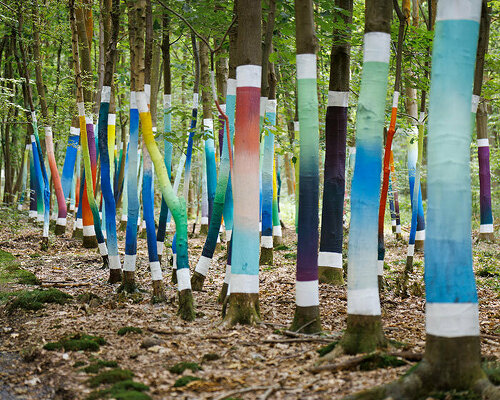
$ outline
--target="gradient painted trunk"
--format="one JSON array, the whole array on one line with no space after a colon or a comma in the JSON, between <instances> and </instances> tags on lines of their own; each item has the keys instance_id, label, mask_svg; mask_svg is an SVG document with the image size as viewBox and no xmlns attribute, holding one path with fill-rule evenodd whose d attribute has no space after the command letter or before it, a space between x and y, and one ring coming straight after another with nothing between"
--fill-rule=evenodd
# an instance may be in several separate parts
<instances>
[{"instance_id":1,"label":"gradient painted trunk","mask_svg":"<svg viewBox=\"0 0 500 400\"><path fill-rule=\"evenodd\" d=\"M18 210L22 210L23 206L26 196L27 180L29 161L29 153L31 145L27 144L25 148L23 159L22 176L21 181L22 179L21 189L18 204Z\"/></svg>"},{"instance_id":2,"label":"gradient painted trunk","mask_svg":"<svg viewBox=\"0 0 500 400\"><path fill-rule=\"evenodd\" d=\"M214 206L214 202L217 184L217 172L215 156L214 131L213 126L213 119L203 119L204 131L204 135L209 137L205 141L205 157L207 181L207 189L208 211L208 223L210 226L210 222Z\"/></svg>"},{"instance_id":3,"label":"gradient painted trunk","mask_svg":"<svg viewBox=\"0 0 500 400\"><path fill-rule=\"evenodd\" d=\"M320 250L318 257L318 266L336 269L338 275L342 276L343 216L345 185L345 173L346 143L348 108L348 92L329 91L328 104L326 115L325 137L326 143L324 174L323 204L322 209Z\"/></svg>"},{"instance_id":4,"label":"gradient painted trunk","mask_svg":"<svg viewBox=\"0 0 500 400\"><path fill-rule=\"evenodd\" d=\"M478 300L472 264L471 216L470 157L471 108L472 86L478 37L481 1L460 1L458 5L454 1L444 0L438 3L432 63L429 116L428 159L428 215L427 238L425 245L426 265L425 272L426 294L426 329L428 338L445 338L448 342L468 337L473 342L479 341ZM479 351L476 356L479 363Z\"/></svg>"},{"instance_id":5,"label":"gradient painted trunk","mask_svg":"<svg viewBox=\"0 0 500 400\"><path fill-rule=\"evenodd\" d=\"M139 114L136 96L136 92L131 91L130 96L130 128L129 145L127 155L128 159L127 184L127 192L123 194L127 196L127 220L126 229L125 256L123 270L134 274L136 266L137 244L137 228L139 213L138 183L137 179L139 156L138 152L139 134Z\"/></svg>"},{"instance_id":6,"label":"gradient painted trunk","mask_svg":"<svg viewBox=\"0 0 500 400\"><path fill-rule=\"evenodd\" d=\"M99 123L98 140L101 162L101 188L105 205L105 225L107 240L107 247L109 254L109 266L110 270L121 270L121 263L118 251L117 235L116 230L116 206L112 188L112 173L111 164L114 158L110 152L110 135L113 139L114 133L115 114L109 114L111 90L110 86L103 86L101 94L101 102L99 112Z\"/></svg>"},{"instance_id":7,"label":"gradient painted trunk","mask_svg":"<svg viewBox=\"0 0 500 400\"><path fill-rule=\"evenodd\" d=\"M129 159L129 153L130 143L128 143L125 155L124 171L124 175L122 193L122 212L121 219L120 230L125 230L126 228L128 216L127 214L128 206L128 187L127 183L128 181ZM116 202L116 196L115 199Z\"/></svg>"},{"instance_id":8,"label":"gradient painted trunk","mask_svg":"<svg viewBox=\"0 0 500 400\"><path fill-rule=\"evenodd\" d=\"M30 175L30 204L29 217L36 221L37 217L37 185L35 168L34 163L34 158L32 154L33 149L32 144L29 144L30 148L31 154L29 161Z\"/></svg>"},{"instance_id":9,"label":"gradient painted trunk","mask_svg":"<svg viewBox=\"0 0 500 400\"><path fill-rule=\"evenodd\" d=\"M61 184L64 196L67 201L70 195L73 182L75 167L76 160L80 137L79 128L70 127L70 134L68 140L68 142L61 180Z\"/></svg>"},{"instance_id":10,"label":"gradient painted trunk","mask_svg":"<svg viewBox=\"0 0 500 400\"><path fill-rule=\"evenodd\" d=\"M188 198L189 185L191 173L191 166L193 147L194 136L197 123L198 103L199 97L198 93L193 93L193 102L192 115L189 134L188 142L187 147L185 164L184 183L184 199Z\"/></svg>"},{"instance_id":11,"label":"gradient painted trunk","mask_svg":"<svg viewBox=\"0 0 500 400\"><path fill-rule=\"evenodd\" d=\"M295 180L295 229L298 233L298 223L299 207L299 203L300 181L299 183L300 175L299 173L300 169L300 158L299 151L295 150L294 158L295 158L294 164ZM294 138L296 143L300 143L300 125L299 121L294 121L293 126L294 124Z\"/></svg>"},{"instance_id":12,"label":"gradient painted trunk","mask_svg":"<svg viewBox=\"0 0 500 400\"><path fill-rule=\"evenodd\" d=\"M282 242L282 234L279 203L281 186L280 172L278 165L278 158L275 154L275 158L273 164L273 245L280 245Z\"/></svg>"},{"instance_id":13,"label":"gradient painted trunk","mask_svg":"<svg viewBox=\"0 0 500 400\"><path fill-rule=\"evenodd\" d=\"M394 217L392 225L393 227L393 233L395 233L397 238L401 236L401 224L400 215L399 200L399 196L395 168L393 152L391 148L390 155L390 181L391 191L393 199L394 205ZM391 217L392 220L392 214Z\"/></svg>"}]
</instances>

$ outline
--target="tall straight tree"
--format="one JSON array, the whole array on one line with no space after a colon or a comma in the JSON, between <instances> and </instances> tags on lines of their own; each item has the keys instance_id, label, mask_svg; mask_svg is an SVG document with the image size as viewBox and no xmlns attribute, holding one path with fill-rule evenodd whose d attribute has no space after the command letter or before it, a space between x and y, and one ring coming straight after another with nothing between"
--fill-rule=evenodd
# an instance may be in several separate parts
<instances>
[{"instance_id":1,"label":"tall straight tree","mask_svg":"<svg viewBox=\"0 0 500 400\"><path fill-rule=\"evenodd\" d=\"M238 28L237 38L236 103L233 181L234 217L229 304L225 318L225 323L232 326L238 323L252 324L260 320L259 299L259 124L261 72L261 0L237 0Z\"/></svg>"},{"instance_id":2,"label":"tall straight tree","mask_svg":"<svg viewBox=\"0 0 500 400\"><path fill-rule=\"evenodd\" d=\"M478 302L472 263L470 160L471 105L473 77L481 10L481 0L439 0L437 10L433 50L429 110L428 161L428 213L427 238L425 243L426 323L426 347L423 361L402 379L387 385L350 397L354 399L369 399L374 400L390 398L404 400L422 399L432 392L454 389L458 391L473 390L484 399L500 399L500 389L489 382L481 367Z\"/></svg>"},{"instance_id":3,"label":"tall straight tree","mask_svg":"<svg viewBox=\"0 0 500 400\"><path fill-rule=\"evenodd\" d=\"M302 330L307 333L317 332L321 330L319 307L318 264L318 238L319 164L319 131L317 85L316 50L317 41L314 30L313 0L295 0L296 35L297 85L299 123L301 131L300 140L300 181L298 227L296 285L296 305L294 318L291 330Z\"/></svg>"},{"instance_id":4,"label":"tall straight tree","mask_svg":"<svg viewBox=\"0 0 500 400\"><path fill-rule=\"evenodd\" d=\"M326 147L324 171L324 180L320 250L318 257L319 278L320 282L340 285L344 283L343 274L342 250L343 244L343 209L345 189L345 164L350 70L350 28L344 29L339 27L339 22L343 21L342 27L352 23L353 0L335 0L335 19L330 64L330 80L325 132Z\"/></svg>"}]
</instances>

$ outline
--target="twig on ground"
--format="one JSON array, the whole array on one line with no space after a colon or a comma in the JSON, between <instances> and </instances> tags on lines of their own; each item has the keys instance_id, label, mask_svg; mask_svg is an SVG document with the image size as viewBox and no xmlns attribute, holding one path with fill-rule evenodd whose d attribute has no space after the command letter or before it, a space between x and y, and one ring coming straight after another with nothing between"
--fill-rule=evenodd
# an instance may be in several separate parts
<instances>
[{"instance_id":1,"label":"twig on ground","mask_svg":"<svg viewBox=\"0 0 500 400\"><path fill-rule=\"evenodd\" d=\"M297 338L287 339L273 339L263 340L262 343L289 343L310 342L323 342L330 343L332 339L316 336L312 337Z\"/></svg>"},{"instance_id":2,"label":"twig on ground","mask_svg":"<svg viewBox=\"0 0 500 400\"><path fill-rule=\"evenodd\" d=\"M214 400L222 400L237 394L241 394L254 391L268 390L271 388L279 388L279 386L253 386L247 388L239 389L228 392L215 398Z\"/></svg>"}]
</instances>

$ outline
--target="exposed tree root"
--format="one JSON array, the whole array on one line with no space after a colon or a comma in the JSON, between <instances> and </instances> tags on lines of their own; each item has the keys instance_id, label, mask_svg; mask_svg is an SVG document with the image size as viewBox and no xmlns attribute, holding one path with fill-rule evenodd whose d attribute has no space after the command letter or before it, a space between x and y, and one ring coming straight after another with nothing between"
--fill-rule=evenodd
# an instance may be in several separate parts
<instances>
[{"instance_id":1,"label":"exposed tree root","mask_svg":"<svg viewBox=\"0 0 500 400\"><path fill-rule=\"evenodd\" d=\"M179 306L177 314L185 321L192 321L195 319L195 315L194 302L192 292L190 289L186 289L179 292Z\"/></svg>"},{"instance_id":2,"label":"exposed tree root","mask_svg":"<svg viewBox=\"0 0 500 400\"><path fill-rule=\"evenodd\" d=\"M252 325L260 322L260 310L258 293L230 293L227 311L224 318L223 325L227 327L231 327L237 324L243 324Z\"/></svg>"},{"instance_id":3,"label":"exposed tree root","mask_svg":"<svg viewBox=\"0 0 500 400\"><path fill-rule=\"evenodd\" d=\"M138 288L135 282L135 272L133 271L124 271L123 274L123 279L122 283L118 289L118 293L124 292L129 293L133 293L138 292Z\"/></svg>"},{"instance_id":4,"label":"exposed tree root","mask_svg":"<svg viewBox=\"0 0 500 400\"><path fill-rule=\"evenodd\" d=\"M273 265L273 247L269 248L261 247L260 252L260 256L259 265Z\"/></svg>"},{"instance_id":5,"label":"exposed tree root","mask_svg":"<svg viewBox=\"0 0 500 400\"><path fill-rule=\"evenodd\" d=\"M318 267L319 279L319 283L327 283L336 286L340 286L344 284L343 273L343 268L336 268L321 266Z\"/></svg>"},{"instance_id":6,"label":"exposed tree root","mask_svg":"<svg viewBox=\"0 0 500 400\"><path fill-rule=\"evenodd\" d=\"M193 291L201 291L203 288L205 277L205 275L199 273L195 271L194 271L193 275L191 278L191 287Z\"/></svg>"}]
</instances>

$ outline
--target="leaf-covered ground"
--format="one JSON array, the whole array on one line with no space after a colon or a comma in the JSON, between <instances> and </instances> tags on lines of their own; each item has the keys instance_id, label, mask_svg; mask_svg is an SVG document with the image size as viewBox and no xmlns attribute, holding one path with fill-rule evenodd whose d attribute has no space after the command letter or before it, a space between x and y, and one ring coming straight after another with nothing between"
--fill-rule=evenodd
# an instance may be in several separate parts
<instances>
[{"instance_id":1,"label":"leaf-covered ground","mask_svg":"<svg viewBox=\"0 0 500 400\"><path fill-rule=\"evenodd\" d=\"M144 293L127 296L116 294L117 286L107 284L108 271L102 268L97 250L82 249L80 241L71 239L70 228L63 238L52 237L49 252L40 251L41 228L29 222L26 216L3 208L0 235L0 249L13 255L21 268L35 274L43 288L55 288L74 297L43 305L39 310L16 309L12 305L18 291L40 289L38 285L30 285L0 276L0 399L83 399L88 398L151 399L338 399L347 394L392 380L403 375L414 363L406 362L401 366L364 371L359 368L313 374L310 370L319 359L317 350L338 338L346 324L346 288L320 284L321 316L324 333L316 336L292 335L286 331L291 324L294 311L294 295L296 237L293 229L284 229L285 250L275 251L275 265L260 267L260 304L263 323L257 326L239 326L229 330L220 327L222 306L216 302L223 279L225 243L217 253L203 292L194 292L197 312L196 321L187 323L177 317L176 288L170 283L171 267L164 268L168 303L154 305L150 304L151 288L145 239L138 239L137 280ZM411 296L403 300L397 296L395 281L405 266L406 246L387 233L386 288L381 297L385 335L399 345L398 351L423 352L425 343L423 265L422 254L417 253L410 289ZM474 258L478 281L482 353L487 360L500 358L500 246L496 244L474 244ZM96 336L101 344L88 346L92 351L70 351L71 346L64 347L64 341L77 334L77 340L87 340L84 335ZM205 238L195 237L190 240L190 265L194 269ZM56 350L43 349L48 342L60 342L54 346ZM338 361L351 359L346 355ZM193 364L176 366L180 362Z\"/></svg>"}]
</instances>

